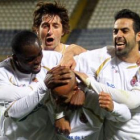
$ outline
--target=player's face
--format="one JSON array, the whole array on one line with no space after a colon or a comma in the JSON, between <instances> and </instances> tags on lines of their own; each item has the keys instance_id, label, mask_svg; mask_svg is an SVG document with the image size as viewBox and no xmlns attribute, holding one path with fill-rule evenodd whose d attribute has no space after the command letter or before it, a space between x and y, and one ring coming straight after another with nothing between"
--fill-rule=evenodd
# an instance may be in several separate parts
<instances>
[{"instance_id":1,"label":"player's face","mask_svg":"<svg viewBox=\"0 0 140 140\"><path fill-rule=\"evenodd\" d=\"M42 52L42 48L37 46L29 46L24 49L24 53L20 54L22 55L15 56L17 57L17 61L16 61L18 69L22 72L25 73L29 74L30 73L37 74L41 69L41 65L42 55L43 57Z\"/></svg>"},{"instance_id":2,"label":"player's face","mask_svg":"<svg viewBox=\"0 0 140 140\"><path fill-rule=\"evenodd\" d=\"M119 56L127 56L134 47L136 47L137 43L136 39L136 35L133 28L133 21L132 19L122 18L120 19L119 19L115 22L114 27L113 34L113 38L115 49L116 55Z\"/></svg>"},{"instance_id":3,"label":"player's face","mask_svg":"<svg viewBox=\"0 0 140 140\"><path fill-rule=\"evenodd\" d=\"M42 21L37 32L38 32L38 35L41 40L42 44L42 48L45 50L55 50L57 46L58 47L60 45L60 41L63 34L63 29L60 17L56 15L57 16L54 16L46 15L42 17Z\"/></svg>"}]
</instances>

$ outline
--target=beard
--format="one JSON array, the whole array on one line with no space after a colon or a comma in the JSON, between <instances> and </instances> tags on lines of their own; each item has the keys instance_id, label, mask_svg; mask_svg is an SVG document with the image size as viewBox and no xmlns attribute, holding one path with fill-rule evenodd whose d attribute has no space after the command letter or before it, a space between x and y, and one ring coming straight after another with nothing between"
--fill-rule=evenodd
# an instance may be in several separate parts
<instances>
[{"instance_id":1,"label":"beard","mask_svg":"<svg viewBox=\"0 0 140 140\"><path fill-rule=\"evenodd\" d=\"M131 51L134 47L135 46L131 46L126 44L126 47L124 49L120 50L115 49L115 52L116 56L121 57L127 57Z\"/></svg>"},{"instance_id":2,"label":"beard","mask_svg":"<svg viewBox=\"0 0 140 140\"><path fill-rule=\"evenodd\" d=\"M121 48L120 50L115 47L115 52L116 56L121 57L127 57L131 51L136 45L135 38L133 41L129 42L126 41L126 39L124 39L125 41L124 40L125 44L125 46L122 50ZM115 45L116 47L116 42Z\"/></svg>"}]
</instances>

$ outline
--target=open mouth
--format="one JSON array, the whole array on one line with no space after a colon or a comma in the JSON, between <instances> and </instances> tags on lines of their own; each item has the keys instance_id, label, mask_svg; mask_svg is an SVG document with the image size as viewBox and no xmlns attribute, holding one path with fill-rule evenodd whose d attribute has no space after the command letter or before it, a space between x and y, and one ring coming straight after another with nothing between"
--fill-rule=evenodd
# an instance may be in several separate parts
<instances>
[{"instance_id":1,"label":"open mouth","mask_svg":"<svg viewBox=\"0 0 140 140\"><path fill-rule=\"evenodd\" d=\"M120 46L125 45L125 43L116 43L116 46Z\"/></svg>"},{"instance_id":2,"label":"open mouth","mask_svg":"<svg viewBox=\"0 0 140 140\"><path fill-rule=\"evenodd\" d=\"M126 44L121 42L120 43L116 43L115 46L117 50L123 50L121 49L125 48Z\"/></svg>"},{"instance_id":3,"label":"open mouth","mask_svg":"<svg viewBox=\"0 0 140 140\"><path fill-rule=\"evenodd\" d=\"M41 67L40 65L36 65L35 67L34 65L34 70L37 71L38 71L42 68Z\"/></svg>"},{"instance_id":4,"label":"open mouth","mask_svg":"<svg viewBox=\"0 0 140 140\"><path fill-rule=\"evenodd\" d=\"M47 47L48 46L52 46L54 41L54 39L52 38L47 38L45 43Z\"/></svg>"},{"instance_id":5,"label":"open mouth","mask_svg":"<svg viewBox=\"0 0 140 140\"><path fill-rule=\"evenodd\" d=\"M126 42L125 38L116 38L115 42L115 46L117 50L121 50L125 48L126 44Z\"/></svg>"},{"instance_id":6,"label":"open mouth","mask_svg":"<svg viewBox=\"0 0 140 140\"><path fill-rule=\"evenodd\" d=\"M47 40L45 41L49 42L53 42L54 39L52 38L47 38Z\"/></svg>"}]
</instances>

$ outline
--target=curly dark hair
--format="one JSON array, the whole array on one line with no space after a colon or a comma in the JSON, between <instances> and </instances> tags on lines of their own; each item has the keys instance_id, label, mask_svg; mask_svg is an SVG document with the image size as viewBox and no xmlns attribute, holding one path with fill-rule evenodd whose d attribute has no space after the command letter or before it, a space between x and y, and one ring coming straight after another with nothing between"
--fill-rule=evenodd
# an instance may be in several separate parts
<instances>
[{"instance_id":1,"label":"curly dark hair","mask_svg":"<svg viewBox=\"0 0 140 140\"><path fill-rule=\"evenodd\" d=\"M64 35L69 33L70 31L69 21L68 12L66 8L61 4L55 1L54 3L48 2L38 2L35 8L35 10L33 14L33 24L32 29L35 33L36 29L38 29L42 21L42 17L47 14L52 16L56 16L56 15L60 17L63 29Z\"/></svg>"},{"instance_id":2,"label":"curly dark hair","mask_svg":"<svg viewBox=\"0 0 140 140\"><path fill-rule=\"evenodd\" d=\"M121 18L126 18L134 20L133 21L133 28L136 34L137 33L140 31L140 16L136 13L128 9L123 9L119 11L119 13L118 11L114 17L115 21Z\"/></svg>"}]
</instances>

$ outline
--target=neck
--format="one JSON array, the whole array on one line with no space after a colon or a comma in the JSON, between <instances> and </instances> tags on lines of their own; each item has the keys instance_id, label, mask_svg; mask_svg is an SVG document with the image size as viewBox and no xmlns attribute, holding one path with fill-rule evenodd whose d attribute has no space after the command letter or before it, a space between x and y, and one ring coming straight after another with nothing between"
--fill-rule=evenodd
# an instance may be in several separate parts
<instances>
[{"instance_id":1,"label":"neck","mask_svg":"<svg viewBox=\"0 0 140 140\"><path fill-rule=\"evenodd\" d=\"M61 43L53 50L61 53L63 53L64 46L65 45Z\"/></svg>"}]
</instances>

